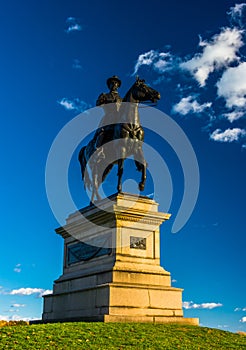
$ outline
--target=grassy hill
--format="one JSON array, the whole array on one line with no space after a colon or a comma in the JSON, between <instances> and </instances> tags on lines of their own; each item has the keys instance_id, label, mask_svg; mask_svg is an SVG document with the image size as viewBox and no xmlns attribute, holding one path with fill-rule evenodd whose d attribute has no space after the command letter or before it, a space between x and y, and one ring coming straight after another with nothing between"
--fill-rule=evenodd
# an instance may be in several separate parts
<instances>
[{"instance_id":1,"label":"grassy hill","mask_svg":"<svg viewBox=\"0 0 246 350\"><path fill-rule=\"evenodd\" d=\"M70 350L85 349L105 350L116 349L120 350L126 349L130 350L153 349L171 349L175 350L180 349L194 350L237 349L246 349L246 336L241 334L236 334L215 329L199 327L195 326L150 324L98 323L81 323L46 324L32 325L6 325L0 328L0 349L34 349L36 350L41 349L45 350L50 349Z\"/></svg>"}]
</instances>

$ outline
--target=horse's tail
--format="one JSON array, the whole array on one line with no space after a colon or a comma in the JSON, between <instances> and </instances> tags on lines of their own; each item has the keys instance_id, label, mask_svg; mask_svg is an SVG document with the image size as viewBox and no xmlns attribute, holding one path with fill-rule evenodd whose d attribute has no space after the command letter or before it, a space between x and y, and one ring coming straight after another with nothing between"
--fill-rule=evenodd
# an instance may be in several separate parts
<instances>
[{"instance_id":1,"label":"horse's tail","mask_svg":"<svg viewBox=\"0 0 246 350\"><path fill-rule=\"evenodd\" d=\"M87 162L85 154L86 150L86 146L85 146L83 147L82 147L79 153L78 158L81 167L81 171L82 179L84 182L84 186L90 188L91 186L91 181L89 177L88 172L86 170Z\"/></svg>"},{"instance_id":2,"label":"horse's tail","mask_svg":"<svg viewBox=\"0 0 246 350\"><path fill-rule=\"evenodd\" d=\"M85 147L86 146L82 147L80 151L78 156L78 160L80 164L81 168L82 180L84 179L85 169L86 165L85 152Z\"/></svg>"}]
</instances>

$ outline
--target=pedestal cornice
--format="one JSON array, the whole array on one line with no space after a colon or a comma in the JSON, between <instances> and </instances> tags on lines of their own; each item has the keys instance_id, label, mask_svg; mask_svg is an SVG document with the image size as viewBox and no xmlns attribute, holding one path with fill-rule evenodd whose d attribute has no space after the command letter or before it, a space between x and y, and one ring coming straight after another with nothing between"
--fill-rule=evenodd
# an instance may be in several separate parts
<instances>
[{"instance_id":1,"label":"pedestal cornice","mask_svg":"<svg viewBox=\"0 0 246 350\"><path fill-rule=\"evenodd\" d=\"M136 223L153 226L151 229L153 230L157 227L159 227L161 223L169 219L171 214L159 212L157 211L158 205L154 200L148 198L148 197L132 195L127 193L119 193L97 202L96 205L91 205L72 214L68 217L64 226L56 229L56 233L60 235L64 238L71 236L78 231L87 230L92 224L107 228L116 228L124 226L128 223Z\"/></svg>"}]
</instances>

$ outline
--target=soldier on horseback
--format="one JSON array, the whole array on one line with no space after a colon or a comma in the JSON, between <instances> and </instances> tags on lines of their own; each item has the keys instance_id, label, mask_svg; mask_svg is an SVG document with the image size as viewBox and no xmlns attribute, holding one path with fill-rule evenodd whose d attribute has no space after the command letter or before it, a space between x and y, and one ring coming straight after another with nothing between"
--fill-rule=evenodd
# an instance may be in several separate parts
<instances>
[{"instance_id":1,"label":"soldier on horseback","mask_svg":"<svg viewBox=\"0 0 246 350\"><path fill-rule=\"evenodd\" d=\"M103 108L105 113L92 140L80 150L78 158L81 166L82 179L84 180L85 187L92 189L91 200L92 204L95 198L100 199L98 190L113 167L114 163L118 165L118 181L117 188L118 192L122 192L122 180L124 159L133 156L137 169L142 175L139 184L140 191L144 191L147 164L144 158L142 146L144 139L144 132L140 123L139 112L139 103L149 101L153 103L160 99L160 93L144 83L146 82L137 77L135 82L125 95L123 100L118 93L121 82L117 76L113 76L107 80L107 84L110 91L107 93L102 93L98 98L97 105ZM91 170L91 178L86 170L87 164Z\"/></svg>"}]
</instances>

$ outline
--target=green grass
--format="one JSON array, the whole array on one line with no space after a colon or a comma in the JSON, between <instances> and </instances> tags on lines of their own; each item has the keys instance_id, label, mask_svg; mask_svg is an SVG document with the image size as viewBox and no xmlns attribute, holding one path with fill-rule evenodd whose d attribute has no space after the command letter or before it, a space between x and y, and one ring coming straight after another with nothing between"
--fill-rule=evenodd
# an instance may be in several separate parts
<instances>
[{"instance_id":1,"label":"green grass","mask_svg":"<svg viewBox=\"0 0 246 350\"><path fill-rule=\"evenodd\" d=\"M99 350L122 349L134 350L149 349L174 349L201 350L246 349L246 336L214 329L192 326L176 325L172 324L166 325L157 324L97 323L77 323L25 325L4 326L0 328L0 349L58 349L62 350L93 349Z\"/></svg>"}]
</instances>

